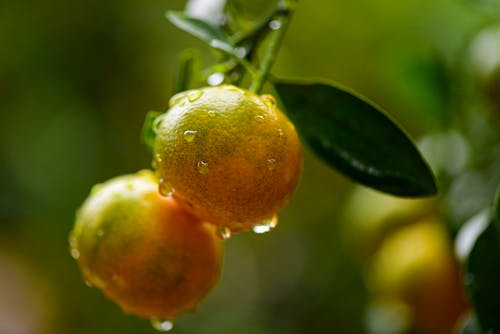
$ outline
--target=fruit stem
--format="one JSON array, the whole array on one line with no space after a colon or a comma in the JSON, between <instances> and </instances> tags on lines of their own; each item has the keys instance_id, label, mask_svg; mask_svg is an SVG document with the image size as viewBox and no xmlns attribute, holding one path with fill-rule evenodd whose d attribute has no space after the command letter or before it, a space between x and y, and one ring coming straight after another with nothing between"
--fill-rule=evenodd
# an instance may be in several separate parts
<instances>
[{"instance_id":1,"label":"fruit stem","mask_svg":"<svg viewBox=\"0 0 500 334\"><path fill-rule=\"evenodd\" d=\"M296 6L297 0L282 0L279 5L281 9L269 22L270 27L274 30L271 36L270 42L264 54L259 70L253 80L249 90L254 93L258 94L261 90L266 80L270 70L275 61L289 22Z\"/></svg>"}]
</instances>

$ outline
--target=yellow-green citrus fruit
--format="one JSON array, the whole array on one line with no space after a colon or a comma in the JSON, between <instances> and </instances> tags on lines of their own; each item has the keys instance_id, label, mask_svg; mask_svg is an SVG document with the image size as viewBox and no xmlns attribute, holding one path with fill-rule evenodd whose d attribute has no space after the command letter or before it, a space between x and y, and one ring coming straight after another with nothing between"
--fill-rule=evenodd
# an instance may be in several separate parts
<instances>
[{"instance_id":1,"label":"yellow-green citrus fruit","mask_svg":"<svg viewBox=\"0 0 500 334\"><path fill-rule=\"evenodd\" d=\"M440 334L451 333L454 326L459 317L468 309L465 294L461 280L458 264L454 257L452 245L442 224L437 218L427 218L414 224L403 227L388 237L374 257L369 277L369 283L377 300L382 298L398 300L406 304L412 312L415 330L419 333L431 333Z\"/></svg>"},{"instance_id":2,"label":"yellow-green citrus fruit","mask_svg":"<svg viewBox=\"0 0 500 334\"><path fill-rule=\"evenodd\" d=\"M169 111L158 120L157 136L155 146L155 163L159 174L163 181L163 193L171 191L175 198L201 219L234 231L247 230L254 226L272 222L275 215L290 199L298 183L302 165L302 157L300 141L294 126L285 115L276 105L275 99L269 95L258 95L231 85L215 86L180 93L171 98Z\"/></svg>"},{"instance_id":3,"label":"yellow-green citrus fruit","mask_svg":"<svg viewBox=\"0 0 500 334\"><path fill-rule=\"evenodd\" d=\"M182 208L173 198L161 196L158 192L158 182L153 173L149 171L142 171L134 175L120 176L95 187L78 212L75 226L70 238L72 256L77 260L85 280L89 284L102 290L106 296L115 302L126 312L147 318L160 319L173 319L182 313L194 310L200 302L218 281L221 267L222 248L213 225L203 223Z\"/></svg>"},{"instance_id":4,"label":"yellow-green citrus fruit","mask_svg":"<svg viewBox=\"0 0 500 334\"><path fill-rule=\"evenodd\" d=\"M347 198L342 213L342 221L345 241L350 253L357 257L360 262L365 262L369 261L376 250L383 241L385 237L402 226L414 223L414 222L427 216L434 214L436 205L436 200L431 198L417 199L412 199L397 197L379 192L363 186L355 186Z\"/></svg>"}]
</instances>

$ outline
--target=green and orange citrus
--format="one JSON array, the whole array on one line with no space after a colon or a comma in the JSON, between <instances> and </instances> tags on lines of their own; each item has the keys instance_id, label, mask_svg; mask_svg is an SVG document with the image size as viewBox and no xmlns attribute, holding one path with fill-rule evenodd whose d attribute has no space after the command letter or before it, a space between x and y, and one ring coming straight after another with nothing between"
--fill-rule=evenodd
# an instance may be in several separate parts
<instances>
[{"instance_id":1,"label":"green and orange citrus","mask_svg":"<svg viewBox=\"0 0 500 334\"><path fill-rule=\"evenodd\" d=\"M233 231L248 230L257 225L274 223L276 214L288 202L298 184L302 163L302 157L300 141L294 126L278 107L273 97L269 95L257 95L244 89L229 85L203 88L180 93L171 98L169 111L159 118L155 148L155 164L162 181L163 193L170 193L192 213L204 220Z\"/></svg>"},{"instance_id":2,"label":"green and orange citrus","mask_svg":"<svg viewBox=\"0 0 500 334\"><path fill-rule=\"evenodd\" d=\"M70 239L72 256L77 260L83 275L88 284L101 289L106 296L118 304L125 312L152 319L173 319L183 313L193 311L218 281L221 267L222 248L214 226L204 223L183 209L173 198L160 196L158 192L158 180L152 171L142 171L133 175L120 176L95 187L78 212L75 226Z\"/></svg>"}]
</instances>

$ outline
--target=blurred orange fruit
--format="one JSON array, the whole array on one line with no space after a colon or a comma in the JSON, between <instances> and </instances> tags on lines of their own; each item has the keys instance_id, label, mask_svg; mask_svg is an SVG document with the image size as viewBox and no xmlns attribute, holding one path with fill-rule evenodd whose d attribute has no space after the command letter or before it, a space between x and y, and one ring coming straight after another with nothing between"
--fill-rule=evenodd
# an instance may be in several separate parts
<instances>
[{"instance_id":1,"label":"blurred orange fruit","mask_svg":"<svg viewBox=\"0 0 500 334\"><path fill-rule=\"evenodd\" d=\"M118 304L125 312L152 319L173 319L182 313L194 310L200 302L218 281L221 267L222 249L213 225L203 223L182 208L173 198L160 196L156 176L150 171L142 171L133 175L120 176L95 187L78 212L75 226L70 238L71 254L78 262L83 275L88 284L101 289L106 296Z\"/></svg>"},{"instance_id":2,"label":"blurred orange fruit","mask_svg":"<svg viewBox=\"0 0 500 334\"><path fill-rule=\"evenodd\" d=\"M387 236L401 227L412 223L434 213L437 202L434 198L424 198L418 199L402 198L387 194L362 186L355 186L348 196L342 211L342 217L344 236L349 253L354 254L358 261L362 263L369 262L376 251Z\"/></svg>"},{"instance_id":3,"label":"blurred orange fruit","mask_svg":"<svg viewBox=\"0 0 500 334\"><path fill-rule=\"evenodd\" d=\"M294 126L284 114L277 107L274 98L268 94L259 96L248 91L231 85L216 86L183 92L171 98L169 111L158 119L157 137L155 147L155 164L162 181L163 193L172 192L173 196L189 210L202 219L233 231L248 230L255 226L271 226L276 223L275 216L291 197L298 183L302 165L302 157L300 141Z\"/></svg>"},{"instance_id":4,"label":"blurred orange fruit","mask_svg":"<svg viewBox=\"0 0 500 334\"><path fill-rule=\"evenodd\" d=\"M458 264L454 257L452 245L442 224L437 218L426 218L411 225L403 227L388 237L375 255L368 278L376 299L391 299L400 301L407 305L412 313L413 325L418 333L451 333L458 319L468 308L462 283Z\"/></svg>"}]
</instances>

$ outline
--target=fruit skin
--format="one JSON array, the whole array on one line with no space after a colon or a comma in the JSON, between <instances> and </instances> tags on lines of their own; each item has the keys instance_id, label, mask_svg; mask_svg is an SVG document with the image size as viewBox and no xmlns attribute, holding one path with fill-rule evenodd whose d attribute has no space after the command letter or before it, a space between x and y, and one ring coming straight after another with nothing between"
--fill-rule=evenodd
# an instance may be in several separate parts
<instances>
[{"instance_id":1,"label":"fruit skin","mask_svg":"<svg viewBox=\"0 0 500 334\"><path fill-rule=\"evenodd\" d=\"M199 303L219 280L222 254L221 244L212 225L201 222L178 205L173 198L159 196L156 176L151 171L142 171L134 175L120 176L95 187L78 212L74 229L70 237L71 253L78 262L83 275L87 283L102 290L106 296L118 304L125 312L148 318L173 319L182 313L194 310Z\"/></svg>"},{"instance_id":2,"label":"fruit skin","mask_svg":"<svg viewBox=\"0 0 500 334\"><path fill-rule=\"evenodd\" d=\"M169 110L160 120L155 146L155 162L159 174L165 181L166 187L170 188L174 196L192 212L204 220L230 229L234 232L251 229L254 225L269 221L289 200L298 183L302 165L302 155L300 141L294 126L282 112L278 109L272 96L266 95L259 96L234 86L226 85L183 92L172 97Z\"/></svg>"},{"instance_id":3,"label":"fruit skin","mask_svg":"<svg viewBox=\"0 0 500 334\"><path fill-rule=\"evenodd\" d=\"M457 261L454 257L451 243L443 226L438 218L426 218L411 225L403 227L388 237L375 255L369 275L369 284L376 298L392 299L407 304L413 314L414 328L419 333L451 333L459 317L465 313L468 307Z\"/></svg>"}]
</instances>

